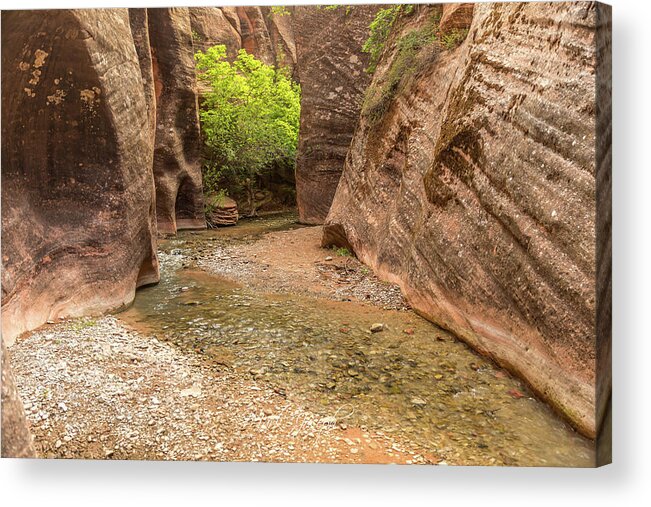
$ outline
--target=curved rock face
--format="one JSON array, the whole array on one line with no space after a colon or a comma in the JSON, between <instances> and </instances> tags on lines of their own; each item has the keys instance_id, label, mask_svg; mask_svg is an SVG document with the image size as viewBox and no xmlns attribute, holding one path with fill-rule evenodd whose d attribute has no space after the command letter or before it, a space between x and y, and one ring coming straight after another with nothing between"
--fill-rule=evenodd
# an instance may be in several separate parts
<instances>
[{"instance_id":1,"label":"curved rock face","mask_svg":"<svg viewBox=\"0 0 651 507\"><path fill-rule=\"evenodd\" d=\"M128 11L124 9L97 10L5 11L2 19L2 335L9 345L17 335L58 317L99 313L131 303L136 287L158 281L158 264L156 259L151 136L141 70L131 34Z\"/></svg>"},{"instance_id":2,"label":"curved rock face","mask_svg":"<svg viewBox=\"0 0 651 507\"><path fill-rule=\"evenodd\" d=\"M274 14L268 6L247 6L243 7L205 7L189 8L195 48L203 50L215 45L224 44L230 57L235 58L239 50L243 48L268 65L284 66L293 74L296 63L296 50L294 40L292 17L290 8L286 9L287 14Z\"/></svg>"},{"instance_id":3,"label":"curved rock face","mask_svg":"<svg viewBox=\"0 0 651 507\"><path fill-rule=\"evenodd\" d=\"M202 229L206 227L204 211L200 154L201 142L199 123L197 90L190 16L188 8L156 8L147 10L156 106L156 126L154 160L154 173L156 189L156 213L159 233L173 234L182 229Z\"/></svg>"},{"instance_id":4,"label":"curved rock face","mask_svg":"<svg viewBox=\"0 0 651 507\"><path fill-rule=\"evenodd\" d=\"M608 80L610 42L609 7L587 3L476 4L468 36L457 49L423 50L413 73L404 77L381 119L361 118L325 228L323 243L351 246L359 258L385 278L399 283L414 308L523 378L587 436L595 437L610 391L608 324L600 324L596 311L610 315L610 213L609 209L610 147L608 141L595 150L597 131L607 135L610 130L609 90L595 84ZM421 7L393 31L392 45L411 31L440 18L439 7ZM378 67L371 88L380 87L387 81L398 52L389 50ZM598 180L605 190L597 203L594 183ZM596 67L597 55L608 56L602 67ZM600 377L599 396L594 393L597 373ZM598 207L599 231L596 235L595 211ZM597 321L602 339L597 347Z\"/></svg>"},{"instance_id":5,"label":"curved rock face","mask_svg":"<svg viewBox=\"0 0 651 507\"><path fill-rule=\"evenodd\" d=\"M345 158L358 118L365 89L370 81L370 77L364 70L368 64L367 54L362 53L361 48L369 33L369 25L381 6L369 5L346 7L328 10L307 6L294 7L294 12L298 75L302 93L300 129L296 165L296 181L297 201L300 221L309 224L322 224L326 218L342 172Z\"/></svg>"},{"instance_id":6,"label":"curved rock face","mask_svg":"<svg viewBox=\"0 0 651 507\"><path fill-rule=\"evenodd\" d=\"M205 51L212 46L222 44L226 46L228 55L233 58L237 55L238 50L242 47L241 42L241 30L239 20L235 11L236 7L191 7L189 9L192 33L195 50L200 50ZM230 17L224 13L231 8Z\"/></svg>"}]
</instances>

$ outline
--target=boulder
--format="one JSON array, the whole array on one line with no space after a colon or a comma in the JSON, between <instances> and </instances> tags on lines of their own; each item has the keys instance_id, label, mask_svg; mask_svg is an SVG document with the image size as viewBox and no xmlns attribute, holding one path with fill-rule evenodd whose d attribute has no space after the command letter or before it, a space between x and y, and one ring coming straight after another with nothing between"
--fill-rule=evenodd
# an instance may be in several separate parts
<instances>
[{"instance_id":1,"label":"boulder","mask_svg":"<svg viewBox=\"0 0 651 507\"><path fill-rule=\"evenodd\" d=\"M56 318L105 312L123 307L133 300L136 287L159 281L158 264L156 256L152 166L152 137L143 80L126 9L94 10L5 11L2 17L2 335L9 346L19 334Z\"/></svg>"},{"instance_id":2,"label":"boulder","mask_svg":"<svg viewBox=\"0 0 651 507\"><path fill-rule=\"evenodd\" d=\"M296 181L297 201L300 221L309 224L322 224L330 207L343 168L346 155L357 121L365 90L370 81L370 76L364 71L368 64L367 55L360 50L369 34L369 26L380 6L376 5L356 5L330 9L316 8L312 6L297 6L293 10L298 74L302 92L300 130L296 164Z\"/></svg>"},{"instance_id":3,"label":"boulder","mask_svg":"<svg viewBox=\"0 0 651 507\"><path fill-rule=\"evenodd\" d=\"M380 118L361 116L324 230L323 245L351 246L357 256L383 278L399 284L414 310L454 333L473 347L519 376L585 435L596 437L610 391L610 80L610 7L592 3L476 3L468 36L457 48L436 43L421 50L411 68L406 70ZM398 21L370 87L382 88L397 63L398 41L411 31L427 26L442 15L439 6L418 6L412 15Z\"/></svg>"},{"instance_id":4,"label":"boulder","mask_svg":"<svg viewBox=\"0 0 651 507\"><path fill-rule=\"evenodd\" d=\"M207 219L210 225L214 227L218 227L236 225L239 217L238 213L238 209L236 201L229 197L221 196L215 196L208 199L209 209L210 210L207 214Z\"/></svg>"},{"instance_id":5,"label":"boulder","mask_svg":"<svg viewBox=\"0 0 651 507\"><path fill-rule=\"evenodd\" d=\"M197 89L194 60L194 52L189 9L180 8L147 8L148 24L156 107L156 125L154 159L154 173L156 189L156 212L159 234L173 234L182 229L202 229L206 228L203 203L201 165L200 155L201 141L199 122Z\"/></svg>"}]
</instances>

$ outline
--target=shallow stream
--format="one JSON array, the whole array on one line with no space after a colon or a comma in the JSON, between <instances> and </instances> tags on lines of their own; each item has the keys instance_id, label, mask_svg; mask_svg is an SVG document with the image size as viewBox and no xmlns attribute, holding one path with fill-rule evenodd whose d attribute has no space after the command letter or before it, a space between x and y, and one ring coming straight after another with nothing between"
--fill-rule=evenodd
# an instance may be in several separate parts
<instances>
[{"instance_id":1,"label":"shallow stream","mask_svg":"<svg viewBox=\"0 0 651 507\"><path fill-rule=\"evenodd\" d=\"M206 355L212 360L271 385L278 392L310 410L352 427L361 426L407 441L421 454L437 456L450 463L467 464L538 466L592 466L594 459L593 443L577 434L521 383L446 332L409 311L392 311L361 303L333 301L289 294L271 294L247 288L200 270L193 263L194 248L254 240L264 232L298 227L289 216L249 221L232 228L196 233L183 233L161 245L161 284L139 290L133 307L119 316L128 324L152 334L183 349ZM378 333L369 329L378 322L385 328Z\"/></svg>"}]
</instances>

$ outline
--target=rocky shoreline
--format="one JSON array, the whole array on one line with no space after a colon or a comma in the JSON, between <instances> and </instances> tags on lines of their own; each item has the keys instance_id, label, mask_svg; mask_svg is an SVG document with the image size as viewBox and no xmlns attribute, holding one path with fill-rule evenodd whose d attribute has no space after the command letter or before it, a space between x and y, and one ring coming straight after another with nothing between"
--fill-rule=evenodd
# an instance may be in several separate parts
<instances>
[{"instance_id":1,"label":"rocky shoreline","mask_svg":"<svg viewBox=\"0 0 651 507\"><path fill-rule=\"evenodd\" d=\"M79 319L46 326L17 342L11 349L13 367L19 392L24 404L38 456L48 458L304 462L389 463L432 463L440 460L420 455L404 443L384 435L346 426L334 415L325 417L310 413L265 385L197 355L188 354L151 336L146 336L128 328L114 315L96 319Z\"/></svg>"}]
</instances>

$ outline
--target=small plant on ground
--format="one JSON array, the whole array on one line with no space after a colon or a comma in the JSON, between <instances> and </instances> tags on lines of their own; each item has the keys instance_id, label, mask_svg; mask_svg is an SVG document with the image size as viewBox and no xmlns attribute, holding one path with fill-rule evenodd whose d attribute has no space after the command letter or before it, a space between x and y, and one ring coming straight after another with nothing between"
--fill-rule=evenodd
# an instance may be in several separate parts
<instances>
[{"instance_id":1,"label":"small plant on ground","mask_svg":"<svg viewBox=\"0 0 651 507\"><path fill-rule=\"evenodd\" d=\"M75 332L80 332L86 329L88 329L96 325L96 321L91 318L81 318L83 319L78 319L71 322L68 327L69 330Z\"/></svg>"},{"instance_id":2,"label":"small plant on ground","mask_svg":"<svg viewBox=\"0 0 651 507\"><path fill-rule=\"evenodd\" d=\"M338 256L347 257L351 257L352 255L351 251L347 248L346 247L342 247L336 248L338 247L333 247L333 249Z\"/></svg>"}]
</instances>

